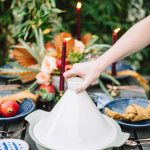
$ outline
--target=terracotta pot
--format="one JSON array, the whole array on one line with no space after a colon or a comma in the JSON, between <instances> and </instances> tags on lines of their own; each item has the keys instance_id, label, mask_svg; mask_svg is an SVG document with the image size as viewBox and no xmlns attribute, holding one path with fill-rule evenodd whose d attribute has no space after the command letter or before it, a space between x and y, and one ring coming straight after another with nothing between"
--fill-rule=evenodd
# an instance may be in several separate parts
<instances>
[{"instance_id":1,"label":"terracotta pot","mask_svg":"<svg viewBox=\"0 0 150 150\"><path fill-rule=\"evenodd\" d=\"M36 105L37 109L41 109L47 111L51 111L55 105L55 102L53 101L47 101L42 99L42 97L39 97L37 100L37 101Z\"/></svg>"}]
</instances>

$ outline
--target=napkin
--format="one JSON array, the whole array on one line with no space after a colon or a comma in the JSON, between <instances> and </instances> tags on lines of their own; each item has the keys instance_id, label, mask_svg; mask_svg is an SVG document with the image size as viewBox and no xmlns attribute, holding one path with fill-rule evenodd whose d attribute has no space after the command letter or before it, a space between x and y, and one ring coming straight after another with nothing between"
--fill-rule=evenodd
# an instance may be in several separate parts
<instances>
[{"instance_id":1,"label":"napkin","mask_svg":"<svg viewBox=\"0 0 150 150\"><path fill-rule=\"evenodd\" d=\"M105 94L106 93L95 92L94 94L98 96L98 97L95 101L97 105L98 109L100 109L104 108L105 105L112 101L110 97Z\"/></svg>"},{"instance_id":2,"label":"napkin","mask_svg":"<svg viewBox=\"0 0 150 150\"><path fill-rule=\"evenodd\" d=\"M35 102L37 98L37 95L34 94L27 90L23 91L21 91L14 94L8 95L9 96L0 97L0 103L4 101L10 100L19 101L17 102L22 102L24 98L28 98L33 100Z\"/></svg>"},{"instance_id":3,"label":"napkin","mask_svg":"<svg viewBox=\"0 0 150 150\"><path fill-rule=\"evenodd\" d=\"M110 110L109 108L105 108L105 113L110 117L114 119L122 120L131 121L140 121L150 119L150 104L145 108L142 107L136 104L131 104L133 105L129 105L125 110L125 113L123 114L119 113L115 111Z\"/></svg>"}]
</instances>

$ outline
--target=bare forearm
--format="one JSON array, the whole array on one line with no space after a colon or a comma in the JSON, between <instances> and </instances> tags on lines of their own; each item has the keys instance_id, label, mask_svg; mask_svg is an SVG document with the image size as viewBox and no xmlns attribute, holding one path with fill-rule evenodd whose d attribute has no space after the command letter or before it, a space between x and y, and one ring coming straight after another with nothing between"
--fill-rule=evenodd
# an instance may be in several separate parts
<instances>
[{"instance_id":1,"label":"bare forearm","mask_svg":"<svg viewBox=\"0 0 150 150\"><path fill-rule=\"evenodd\" d=\"M150 16L148 16L148 17L144 19L138 23L136 24L131 28L118 40L116 44L115 44L105 53L96 60L99 67L100 72L102 71L108 66L114 62L131 54L147 46L150 42Z\"/></svg>"}]
</instances>

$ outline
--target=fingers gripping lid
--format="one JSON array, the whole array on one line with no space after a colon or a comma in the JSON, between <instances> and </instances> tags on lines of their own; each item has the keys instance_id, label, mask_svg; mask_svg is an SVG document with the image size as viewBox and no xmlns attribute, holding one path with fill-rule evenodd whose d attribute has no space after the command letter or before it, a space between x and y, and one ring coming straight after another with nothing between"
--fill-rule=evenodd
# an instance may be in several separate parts
<instances>
[{"instance_id":1,"label":"fingers gripping lid","mask_svg":"<svg viewBox=\"0 0 150 150\"><path fill-rule=\"evenodd\" d=\"M72 78L68 78L67 81L68 89L73 90L75 90L83 84L84 80L82 78L78 77L70 77Z\"/></svg>"}]
</instances>

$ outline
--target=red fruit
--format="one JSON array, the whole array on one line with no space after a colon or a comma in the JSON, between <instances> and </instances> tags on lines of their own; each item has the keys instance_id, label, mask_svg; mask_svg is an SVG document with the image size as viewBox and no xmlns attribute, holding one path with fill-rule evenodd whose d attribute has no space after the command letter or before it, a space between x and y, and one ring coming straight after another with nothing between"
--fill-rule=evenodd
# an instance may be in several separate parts
<instances>
[{"instance_id":1,"label":"red fruit","mask_svg":"<svg viewBox=\"0 0 150 150\"><path fill-rule=\"evenodd\" d=\"M17 102L12 100L7 100L9 101L5 101L1 103L0 110L2 116L5 117L11 117L15 115L16 115L17 111L18 113L19 107L19 106Z\"/></svg>"},{"instance_id":2,"label":"red fruit","mask_svg":"<svg viewBox=\"0 0 150 150\"><path fill-rule=\"evenodd\" d=\"M47 93L55 93L55 89L54 86L49 84L50 85L46 85L42 84L39 86L39 89L42 89L46 90Z\"/></svg>"},{"instance_id":3,"label":"red fruit","mask_svg":"<svg viewBox=\"0 0 150 150\"><path fill-rule=\"evenodd\" d=\"M57 68L60 69L61 69L61 59L57 59L56 64L57 64ZM66 66L68 64L68 60L66 60L65 63Z\"/></svg>"}]
</instances>

